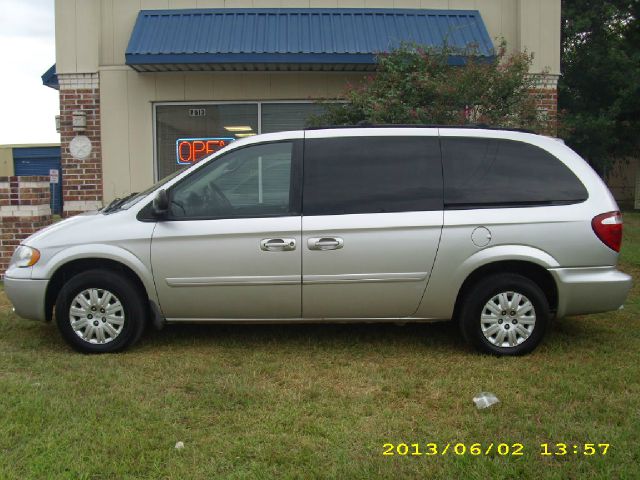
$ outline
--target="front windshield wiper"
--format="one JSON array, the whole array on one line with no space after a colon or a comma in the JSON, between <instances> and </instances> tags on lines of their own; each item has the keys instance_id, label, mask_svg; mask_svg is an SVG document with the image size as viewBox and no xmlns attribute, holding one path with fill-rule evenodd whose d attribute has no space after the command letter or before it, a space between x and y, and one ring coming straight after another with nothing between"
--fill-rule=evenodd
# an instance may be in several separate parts
<instances>
[{"instance_id":1,"label":"front windshield wiper","mask_svg":"<svg viewBox=\"0 0 640 480\"><path fill-rule=\"evenodd\" d=\"M134 192L124 197L118 198L111 201L107 206L100 210L103 213L108 213L117 210L121 206L127 201L138 194L138 192Z\"/></svg>"}]
</instances>

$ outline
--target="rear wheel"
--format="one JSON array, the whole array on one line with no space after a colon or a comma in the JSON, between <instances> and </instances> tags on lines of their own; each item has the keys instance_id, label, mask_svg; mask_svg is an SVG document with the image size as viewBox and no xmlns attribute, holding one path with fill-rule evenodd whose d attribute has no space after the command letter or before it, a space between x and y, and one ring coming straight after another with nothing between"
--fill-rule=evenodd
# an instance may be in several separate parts
<instances>
[{"instance_id":1,"label":"rear wheel","mask_svg":"<svg viewBox=\"0 0 640 480\"><path fill-rule=\"evenodd\" d=\"M146 317L142 294L138 286L127 277L111 271L103 270L91 270L76 275L63 286L56 302L56 323L65 341L76 350L88 353L107 353L121 350L135 343L142 333L146 321Z\"/></svg>"},{"instance_id":2,"label":"rear wheel","mask_svg":"<svg viewBox=\"0 0 640 480\"><path fill-rule=\"evenodd\" d=\"M550 319L549 306L545 295L536 283L522 275L510 274L495 274L485 278L471 288L464 296L459 318L460 326L465 339L481 351L501 355L522 355L530 352L541 342Z\"/></svg>"}]
</instances>

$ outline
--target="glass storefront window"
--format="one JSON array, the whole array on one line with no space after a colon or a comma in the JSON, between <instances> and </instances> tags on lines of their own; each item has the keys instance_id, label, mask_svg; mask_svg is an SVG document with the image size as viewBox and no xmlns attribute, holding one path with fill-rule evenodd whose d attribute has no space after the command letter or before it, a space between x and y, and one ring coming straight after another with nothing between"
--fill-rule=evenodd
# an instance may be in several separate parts
<instances>
[{"instance_id":1,"label":"glass storefront window","mask_svg":"<svg viewBox=\"0 0 640 480\"><path fill-rule=\"evenodd\" d=\"M201 158L220 147L223 143L220 139L237 138L258 133L258 104L195 104L191 105L156 105L156 144L158 175L160 179L188 165L186 161L189 157L188 147L196 150L195 154ZM191 146L183 144L182 151L178 151L178 146L176 142L181 139L194 139ZM202 143L197 143L197 138Z\"/></svg>"},{"instance_id":2,"label":"glass storefront window","mask_svg":"<svg viewBox=\"0 0 640 480\"><path fill-rule=\"evenodd\" d=\"M156 145L157 179L161 179L216 151L231 141L257 134L304 129L310 116L320 114L323 110L323 106L308 102L289 102L283 103L261 102L250 103L200 104L156 104Z\"/></svg>"},{"instance_id":3,"label":"glass storefront window","mask_svg":"<svg viewBox=\"0 0 640 480\"><path fill-rule=\"evenodd\" d=\"M261 110L262 117L261 128L261 133L270 133L282 131L296 130L305 128L307 120L313 115L320 115L324 110L324 106L312 103L263 103Z\"/></svg>"}]
</instances>

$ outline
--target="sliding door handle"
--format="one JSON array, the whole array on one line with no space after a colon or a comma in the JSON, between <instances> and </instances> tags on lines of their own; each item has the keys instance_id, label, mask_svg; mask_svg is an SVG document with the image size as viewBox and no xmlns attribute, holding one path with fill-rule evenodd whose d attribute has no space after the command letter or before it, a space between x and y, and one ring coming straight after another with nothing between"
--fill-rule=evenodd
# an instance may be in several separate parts
<instances>
[{"instance_id":1,"label":"sliding door handle","mask_svg":"<svg viewBox=\"0 0 640 480\"><path fill-rule=\"evenodd\" d=\"M334 237L314 237L308 239L307 242L308 248L311 250L335 250L343 248L344 242L342 238Z\"/></svg>"}]
</instances>

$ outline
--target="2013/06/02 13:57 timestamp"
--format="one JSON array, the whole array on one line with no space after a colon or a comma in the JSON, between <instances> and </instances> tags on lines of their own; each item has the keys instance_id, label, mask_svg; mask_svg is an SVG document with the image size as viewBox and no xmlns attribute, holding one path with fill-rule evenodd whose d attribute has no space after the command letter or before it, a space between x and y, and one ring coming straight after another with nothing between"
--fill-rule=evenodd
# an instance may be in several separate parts
<instances>
[{"instance_id":1,"label":"2013/06/02 13:57 timestamp","mask_svg":"<svg viewBox=\"0 0 640 480\"><path fill-rule=\"evenodd\" d=\"M539 443L535 450L528 449L523 443L508 443L504 442L483 444L477 443L450 442L448 443L384 443L382 449L382 456L438 456L451 455L462 456L466 455L475 456L487 456L492 455L516 457L531 453L536 453L541 456L606 456L610 447L610 443Z\"/></svg>"}]
</instances>

